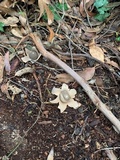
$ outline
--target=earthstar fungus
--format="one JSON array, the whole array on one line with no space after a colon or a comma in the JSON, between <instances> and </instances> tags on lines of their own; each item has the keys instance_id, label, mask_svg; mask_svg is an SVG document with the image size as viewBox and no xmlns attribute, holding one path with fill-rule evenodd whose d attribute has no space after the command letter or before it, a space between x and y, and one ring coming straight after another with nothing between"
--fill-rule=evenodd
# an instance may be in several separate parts
<instances>
[{"instance_id":1,"label":"earthstar fungus","mask_svg":"<svg viewBox=\"0 0 120 160\"><path fill-rule=\"evenodd\" d=\"M64 82L61 88L57 88L53 87L52 91L52 95L53 94L57 96L57 98L51 101L50 102L54 104L57 103L59 103L58 109L59 108L61 113L64 112L64 111L67 107L68 106L73 108L76 109L79 107L80 107L81 104L74 100L76 93L77 93L75 89L69 89L68 86L68 84L67 86Z\"/></svg>"}]
</instances>

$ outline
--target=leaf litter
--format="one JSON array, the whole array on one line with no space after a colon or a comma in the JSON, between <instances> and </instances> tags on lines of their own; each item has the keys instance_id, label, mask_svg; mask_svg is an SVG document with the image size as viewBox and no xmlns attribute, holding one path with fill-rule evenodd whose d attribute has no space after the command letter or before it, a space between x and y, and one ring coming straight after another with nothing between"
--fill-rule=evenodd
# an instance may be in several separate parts
<instances>
[{"instance_id":1,"label":"leaf litter","mask_svg":"<svg viewBox=\"0 0 120 160\"><path fill-rule=\"evenodd\" d=\"M27 151L30 153L30 157L18 149L18 159L27 159L34 158L38 159L38 151L40 159L54 159L53 157L60 159L80 159L89 157L92 159L105 159L111 155L109 154L101 154L97 145L100 144L101 148L107 147L102 143L105 142L110 147L118 147L119 142L118 135L115 136L114 130L97 109L97 111L93 108L89 99L75 82L73 77L65 73L42 56L39 57L40 53L36 51L31 55L34 56L36 52L39 58L36 57L34 63L30 60L29 52L26 48L33 45L30 38L24 38L24 36L31 32L35 31L40 35L45 47L51 52L56 46L61 50L55 54L70 66L74 66L75 71L86 81L97 79L95 83L90 82L90 84L94 90L112 109L119 119L119 91L118 87L119 75L119 65L118 56L111 50L104 49L104 44L107 43L116 48L119 48L119 42L114 42L116 29L112 31L111 27L117 19L113 19L116 15L113 10L109 11L109 14L113 13L114 17L109 17L109 20L113 21L110 27L109 22L104 23L104 21L99 22L93 17L98 13L102 13L95 9L94 1L82 1L68 2L69 6L67 10L64 9L66 5L62 4L63 1L59 1L62 5L62 9L54 12L49 6L52 4L54 9L57 4L49 0L38 1L37 5L34 0L28 2L24 1L12 1L6 0L0 3L1 19L4 20L4 29L1 33L0 46L1 53L0 60L0 66L1 100L1 115L6 116L6 123L11 122L15 127L19 128L18 122L23 125L21 132L26 130L30 125L32 126L33 119L38 116L38 121L32 130L28 133L27 138L29 139L30 143ZM3 156L12 150L13 146L9 148L10 140L9 129L8 132L3 132L2 136L4 140L0 139L1 145L0 147L7 146L0 153L1 156L8 158L9 157ZM73 107L67 107L68 103L65 98L69 101L71 98L69 92L70 90L67 86L67 90L60 90L64 82L74 91L75 105L68 104ZM42 112L48 112L47 117L39 117L38 115L38 111L40 106L38 100L40 95L45 103L45 107L42 108ZM53 98L50 91L53 87L58 100L53 104L51 103ZM113 157L118 156L119 151L113 149ZM75 132L76 136L74 140L69 137ZM59 16L62 17L61 21L54 19ZM33 77L35 71L37 76L35 83L34 76ZM116 5L115 8L118 16L119 11ZM12 48L16 49L14 53L9 50ZM46 11L47 21L43 16ZM53 152L53 147L51 148L52 145L55 149L55 155ZM98 6L97 5L98 10L104 9ZM79 150L78 145L83 144ZM13 115L14 120L9 119ZM86 123L85 119L86 115L88 118ZM81 131L77 134L76 129ZM26 10L26 3L28 6L28 10ZM15 155L11 154L13 160ZM13 53L14 55L12 59L10 58ZM24 60L25 55L28 59ZM23 91L24 96L20 95ZM62 57L60 53L65 54ZM40 84L37 91L37 85ZM12 106L10 101L8 101L12 99ZM8 30L10 34L6 34ZM94 60L98 58L98 62ZM3 118L0 122L4 122ZM81 153L77 152L81 149ZM12 82L8 83L9 79ZM83 123L85 127L82 128ZM9 139L5 140L7 136Z\"/></svg>"},{"instance_id":2,"label":"leaf litter","mask_svg":"<svg viewBox=\"0 0 120 160\"><path fill-rule=\"evenodd\" d=\"M95 71L95 67L91 67L93 68L87 68L82 71L79 71L77 72L78 74L79 75L87 81L91 79L94 75ZM57 79L58 83L59 82L67 83L74 82L74 78L71 76L65 73L60 73L62 74L58 74L53 78Z\"/></svg>"}]
</instances>

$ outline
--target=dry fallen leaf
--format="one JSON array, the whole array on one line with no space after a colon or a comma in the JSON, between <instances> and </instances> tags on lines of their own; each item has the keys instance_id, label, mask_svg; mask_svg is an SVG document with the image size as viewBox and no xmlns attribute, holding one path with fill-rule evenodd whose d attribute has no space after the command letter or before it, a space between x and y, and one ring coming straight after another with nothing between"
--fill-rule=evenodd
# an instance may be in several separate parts
<instances>
[{"instance_id":1,"label":"dry fallen leaf","mask_svg":"<svg viewBox=\"0 0 120 160\"><path fill-rule=\"evenodd\" d=\"M0 14L4 15L7 14L13 16L19 16L19 13L12 9L8 7L9 8L2 6L1 1L0 3Z\"/></svg>"},{"instance_id":2,"label":"dry fallen leaf","mask_svg":"<svg viewBox=\"0 0 120 160\"><path fill-rule=\"evenodd\" d=\"M15 96L21 92L23 91L14 85L12 85L8 83L8 90L12 91L13 95L12 93L12 99L11 97L12 101L14 101Z\"/></svg>"},{"instance_id":3,"label":"dry fallen leaf","mask_svg":"<svg viewBox=\"0 0 120 160\"><path fill-rule=\"evenodd\" d=\"M96 0L82 0L80 4L80 5L79 9L80 7L80 12L83 17L86 17L86 12L87 10L87 14L92 15L93 15L92 12L89 12L88 9L94 2ZM86 10L85 12L85 8L86 6Z\"/></svg>"},{"instance_id":4,"label":"dry fallen leaf","mask_svg":"<svg viewBox=\"0 0 120 160\"><path fill-rule=\"evenodd\" d=\"M8 83L3 84L1 85L1 89L2 93L6 94L7 98L10 99L11 99L11 98L8 91Z\"/></svg>"},{"instance_id":5,"label":"dry fallen leaf","mask_svg":"<svg viewBox=\"0 0 120 160\"><path fill-rule=\"evenodd\" d=\"M94 38L89 44L89 51L92 56L93 57L103 62L104 62L104 53L102 49L98 46L96 44L94 40Z\"/></svg>"},{"instance_id":6,"label":"dry fallen leaf","mask_svg":"<svg viewBox=\"0 0 120 160\"><path fill-rule=\"evenodd\" d=\"M54 15L53 14L47 5L48 4L50 3L50 0L38 0L38 5L40 9L40 19L43 14L45 10L45 12L46 12L48 20L48 25L49 25L53 22L54 18Z\"/></svg>"},{"instance_id":7,"label":"dry fallen leaf","mask_svg":"<svg viewBox=\"0 0 120 160\"><path fill-rule=\"evenodd\" d=\"M95 71L95 67L89 68L91 67L87 68L86 69L82 71L78 71L77 73L84 79L87 81L91 79L94 75ZM56 75L56 77L54 77L58 80L57 81L65 83L69 83L74 81L74 78L68 74L64 73Z\"/></svg>"},{"instance_id":8,"label":"dry fallen leaf","mask_svg":"<svg viewBox=\"0 0 120 160\"><path fill-rule=\"evenodd\" d=\"M36 0L31 0L27 1L28 6L29 5L32 5L35 1ZM26 3L26 0L22 0L22 2Z\"/></svg>"},{"instance_id":9,"label":"dry fallen leaf","mask_svg":"<svg viewBox=\"0 0 120 160\"><path fill-rule=\"evenodd\" d=\"M109 64L114 67L120 70L120 69L119 65L115 62L111 60L107 57L105 57L105 60L107 64Z\"/></svg>"},{"instance_id":10,"label":"dry fallen leaf","mask_svg":"<svg viewBox=\"0 0 120 160\"><path fill-rule=\"evenodd\" d=\"M24 14L19 16L19 20L20 20L22 26L25 27L27 23L27 20L25 12Z\"/></svg>"},{"instance_id":11,"label":"dry fallen leaf","mask_svg":"<svg viewBox=\"0 0 120 160\"><path fill-rule=\"evenodd\" d=\"M10 61L9 56L9 52L8 50L5 54L4 59L5 70L9 76L10 73L10 69L11 71L10 66Z\"/></svg>"},{"instance_id":12,"label":"dry fallen leaf","mask_svg":"<svg viewBox=\"0 0 120 160\"><path fill-rule=\"evenodd\" d=\"M0 22L4 23L5 26L16 26L16 25L19 21L19 19L17 17L13 16L11 17L9 17L5 19L4 18L0 18Z\"/></svg>"},{"instance_id":13,"label":"dry fallen leaf","mask_svg":"<svg viewBox=\"0 0 120 160\"><path fill-rule=\"evenodd\" d=\"M0 56L0 84L2 82L3 78L4 65L4 61L3 56Z\"/></svg>"},{"instance_id":14,"label":"dry fallen leaf","mask_svg":"<svg viewBox=\"0 0 120 160\"><path fill-rule=\"evenodd\" d=\"M16 76L20 77L21 76L28 73L33 73L34 71L34 69L30 67L26 67L16 72L15 75Z\"/></svg>"},{"instance_id":15,"label":"dry fallen leaf","mask_svg":"<svg viewBox=\"0 0 120 160\"><path fill-rule=\"evenodd\" d=\"M16 69L20 62L21 61L17 58L14 58L11 62L11 71L12 73L15 72Z\"/></svg>"},{"instance_id":16,"label":"dry fallen leaf","mask_svg":"<svg viewBox=\"0 0 120 160\"><path fill-rule=\"evenodd\" d=\"M48 31L49 29L50 34L48 38L48 42L52 42L53 38L54 38L55 34L52 28L48 26L47 25Z\"/></svg>"},{"instance_id":17,"label":"dry fallen leaf","mask_svg":"<svg viewBox=\"0 0 120 160\"><path fill-rule=\"evenodd\" d=\"M80 71L78 73L83 79L87 81L91 79L94 75L95 71L95 67L87 67L89 68L84 69L86 70Z\"/></svg>"},{"instance_id":18,"label":"dry fallen leaf","mask_svg":"<svg viewBox=\"0 0 120 160\"><path fill-rule=\"evenodd\" d=\"M47 159L48 160L54 160L54 149L53 146L49 153Z\"/></svg>"},{"instance_id":19,"label":"dry fallen leaf","mask_svg":"<svg viewBox=\"0 0 120 160\"><path fill-rule=\"evenodd\" d=\"M31 32L32 32L28 22L26 13L24 12L23 14L19 16L19 18L20 22L23 27L22 29L21 27L21 31L23 35L25 35Z\"/></svg>"},{"instance_id":20,"label":"dry fallen leaf","mask_svg":"<svg viewBox=\"0 0 120 160\"><path fill-rule=\"evenodd\" d=\"M96 81L97 82L95 82L98 87L103 87L104 85L104 83L102 77L97 77L99 76L95 77Z\"/></svg>"},{"instance_id":21,"label":"dry fallen leaf","mask_svg":"<svg viewBox=\"0 0 120 160\"><path fill-rule=\"evenodd\" d=\"M18 29L20 28L15 27L17 28L12 28L11 31L14 36L21 38L23 38L23 36L20 30Z\"/></svg>"},{"instance_id":22,"label":"dry fallen leaf","mask_svg":"<svg viewBox=\"0 0 120 160\"><path fill-rule=\"evenodd\" d=\"M91 28L86 26L84 27L81 28L86 32L95 33L97 34L101 32L101 31L105 26L105 24L95 27Z\"/></svg>"},{"instance_id":23,"label":"dry fallen leaf","mask_svg":"<svg viewBox=\"0 0 120 160\"><path fill-rule=\"evenodd\" d=\"M9 84L9 82L5 84L2 84L1 86L1 90L5 95L6 93L7 98L12 100L13 101L14 101L15 95L19 94L19 93L23 91L14 85ZM10 97L8 90L9 92L9 90L12 91L12 97Z\"/></svg>"},{"instance_id":24,"label":"dry fallen leaf","mask_svg":"<svg viewBox=\"0 0 120 160\"><path fill-rule=\"evenodd\" d=\"M52 24L53 20L54 20L54 16L52 12L46 4L45 5L45 10L47 15L48 21L48 25Z\"/></svg>"}]
</instances>

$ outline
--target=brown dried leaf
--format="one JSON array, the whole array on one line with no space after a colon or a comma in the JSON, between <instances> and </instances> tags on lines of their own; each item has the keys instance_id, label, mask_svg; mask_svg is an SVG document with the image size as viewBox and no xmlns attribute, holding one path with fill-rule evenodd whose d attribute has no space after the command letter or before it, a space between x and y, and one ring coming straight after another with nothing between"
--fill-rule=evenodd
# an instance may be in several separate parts
<instances>
[{"instance_id":1,"label":"brown dried leaf","mask_svg":"<svg viewBox=\"0 0 120 160\"><path fill-rule=\"evenodd\" d=\"M27 23L27 19L25 13L24 15L20 15L19 18L20 21L23 27L25 27Z\"/></svg>"},{"instance_id":2,"label":"brown dried leaf","mask_svg":"<svg viewBox=\"0 0 120 160\"><path fill-rule=\"evenodd\" d=\"M19 16L19 13L18 13L12 9L5 7L0 5L0 12L2 15L7 14L13 16Z\"/></svg>"},{"instance_id":3,"label":"brown dried leaf","mask_svg":"<svg viewBox=\"0 0 120 160\"><path fill-rule=\"evenodd\" d=\"M111 60L107 57L105 57L105 60L107 64L109 64L114 67L120 70L120 69L119 65L115 62Z\"/></svg>"},{"instance_id":4,"label":"brown dried leaf","mask_svg":"<svg viewBox=\"0 0 120 160\"><path fill-rule=\"evenodd\" d=\"M92 28L88 27L83 28L83 29L85 32L96 33L100 33L101 31L105 26L104 23L103 25L95 27Z\"/></svg>"},{"instance_id":5,"label":"brown dried leaf","mask_svg":"<svg viewBox=\"0 0 120 160\"><path fill-rule=\"evenodd\" d=\"M9 43L10 42L8 38L5 34L1 34L0 37L0 41L1 45L3 43Z\"/></svg>"},{"instance_id":6,"label":"brown dried leaf","mask_svg":"<svg viewBox=\"0 0 120 160\"><path fill-rule=\"evenodd\" d=\"M89 68L84 69L86 70L80 71L78 73L83 79L87 81L91 79L94 75L95 71L95 67L87 67Z\"/></svg>"},{"instance_id":7,"label":"brown dried leaf","mask_svg":"<svg viewBox=\"0 0 120 160\"><path fill-rule=\"evenodd\" d=\"M11 99L11 98L8 91L8 84L6 83L7 84L3 84L2 83L1 88L2 93L6 94L7 98L10 99Z\"/></svg>"},{"instance_id":8,"label":"brown dried leaf","mask_svg":"<svg viewBox=\"0 0 120 160\"><path fill-rule=\"evenodd\" d=\"M14 36L21 38L23 38L23 36L20 30L18 29L20 28L15 27L17 28L12 28L11 31Z\"/></svg>"},{"instance_id":9,"label":"brown dried leaf","mask_svg":"<svg viewBox=\"0 0 120 160\"><path fill-rule=\"evenodd\" d=\"M11 63L11 72L14 72L19 64L20 62L21 61L17 58L14 58Z\"/></svg>"},{"instance_id":10,"label":"brown dried leaf","mask_svg":"<svg viewBox=\"0 0 120 160\"><path fill-rule=\"evenodd\" d=\"M44 7L44 3L43 0L38 0L38 4L40 11L40 15L39 17L40 19L43 14L45 9Z\"/></svg>"},{"instance_id":11,"label":"brown dried leaf","mask_svg":"<svg viewBox=\"0 0 120 160\"><path fill-rule=\"evenodd\" d=\"M54 19L54 15L53 14L47 5L48 4L50 3L50 0L38 0L38 5L40 9L40 16L39 17L40 19L43 14L45 10L47 15L48 21L49 26L53 21Z\"/></svg>"},{"instance_id":12,"label":"brown dried leaf","mask_svg":"<svg viewBox=\"0 0 120 160\"><path fill-rule=\"evenodd\" d=\"M4 23L5 26L16 26L16 25L19 21L19 19L17 17L14 16L10 17L6 18L8 19L0 18L0 22Z\"/></svg>"},{"instance_id":13,"label":"brown dried leaf","mask_svg":"<svg viewBox=\"0 0 120 160\"><path fill-rule=\"evenodd\" d=\"M52 23L54 19L54 15L53 14L47 5L45 3L45 10L47 15L48 21L48 25L52 24Z\"/></svg>"},{"instance_id":14,"label":"brown dried leaf","mask_svg":"<svg viewBox=\"0 0 120 160\"><path fill-rule=\"evenodd\" d=\"M80 8L80 12L83 17L86 17L85 7L86 7L86 11L87 11L87 13L89 13L89 16L91 14L92 15L92 13L91 12L89 13L88 9L94 3L94 0L83 0L81 1L79 9ZM84 3L86 3L84 4ZM84 6L86 6L84 7Z\"/></svg>"},{"instance_id":15,"label":"brown dried leaf","mask_svg":"<svg viewBox=\"0 0 120 160\"><path fill-rule=\"evenodd\" d=\"M104 53L102 49L96 45L95 40L94 42L94 38L89 44L89 51L92 56L93 57L103 62L104 62Z\"/></svg>"},{"instance_id":16,"label":"brown dried leaf","mask_svg":"<svg viewBox=\"0 0 120 160\"><path fill-rule=\"evenodd\" d=\"M1 6L5 7L10 8L10 7L12 3L10 0L2 0L4 1L0 2L0 6Z\"/></svg>"},{"instance_id":17,"label":"brown dried leaf","mask_svg":"<svg viewBox=\"0 0 120 160\"><path fill-rule=\"evenodd\" d=\"M93 68L87 68L83 71L79 71L77 72L81 77L87 81L91 79L94 75L95 71L95 67L91 67ZM65 83L69 83L74 81L74 78L68 74L64 73L62 74L55 75L57 76L55 77L57 80L57 81Z\"/></svg>"},{"instance_id":18,"label":"brown dried leaf","mask_svg":"<svg viewBox=\"0 0 120 160\"><path fill-rule=\"evenodd\" d=\"M15 96L20 93L22 92L22 90L14 85L12 85L8 83L8 90L12 91L13 95L12 93L12 101L14 101Z\"/></svg>"},{"instance_id":19,"label":"brown dried leaf","mask_svg":"<svg viewBox=\"0 0 120 160\"><path fill-rule=\"evenodd\" d=\"M34 4L35 0L31 0L27 1L27 4L30 5ZM22 2L26 3L26 0L22 0Z\"/></svg>"},{"instance_id":20,"label":"brown dried leaf","mask_svg":"<svg viewBox=\"0 0 120 160\"><path fill-rule=\"evenodd\" d=\"M57 74L55 78L56 78L58 82L67 83L73 82L74 80L74 78L68 74L64 73L62 74Z\"/></svg>"},{"instance_id":21,"label":"brown dried leaf","mask_svg":"<svg viewBox=\"0 0 120 160\"><path fill-rule=\"evenodd\" d=\"M3 56L0 56L0 84L2 82L3 78L4 65L4 61Z\"/></svg>"},{"instance_id":22,"label":"brown dried leaf","mask_svg":"<svg viewBox=\"0 0 120 160\"><path fill-rule=\"evenodd\" d=\"M52 28L48 26L47 27L50 33L49 38L48 36L48 41L51 42L52 42L53 38L54 38L55 34Z\"/></svg>"},{"instance_id":23,"label":"brown dried leaf","mask_svg":"<svg viewBox=\"0 0 120 160\"><path fill-rule=\"evenodd\" d=\"M96 81L97 82L95 82L98 87L103 87L103 79L100 77L95 77Z\"/></svg>"},{"instance_id":24,"label":"brown dried leaf","mask_svg":"<svg viewBox=\"0 0 120 160\"><path fill-rule=\"evenodd\" d=\"M8 50L5 54L4 59L5 70L9 76L10 73L10 69L11 71L10 66L10 61L9 56L9 52Z\"/></svg>"}]
</instances>

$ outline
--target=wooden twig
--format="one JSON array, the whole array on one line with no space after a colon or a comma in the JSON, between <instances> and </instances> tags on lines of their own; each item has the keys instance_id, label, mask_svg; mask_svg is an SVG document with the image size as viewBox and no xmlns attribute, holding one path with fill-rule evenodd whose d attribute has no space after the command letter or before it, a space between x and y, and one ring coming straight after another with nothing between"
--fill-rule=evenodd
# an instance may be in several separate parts
<instances>
[{"instance_id":1,"label":"wooden twig","mask_svg":"<svg viewBox=\"0 0 120 160\"><path fill-rule=\"evenodd\" d=\"M86 93L92 101L97 108L109 119L118 131L120 134L120 122L113 114L109 109L108 106L103 103L91 88L88 83L73 70L65 63L58 58L54 55L47 51L44 47L39 37L36 33L30 33L29 35L32 39L39 51L45 58L47 58L52 61L58 65L62 68L78 82L83 88Z\"/></svg>"}]
</instances>

